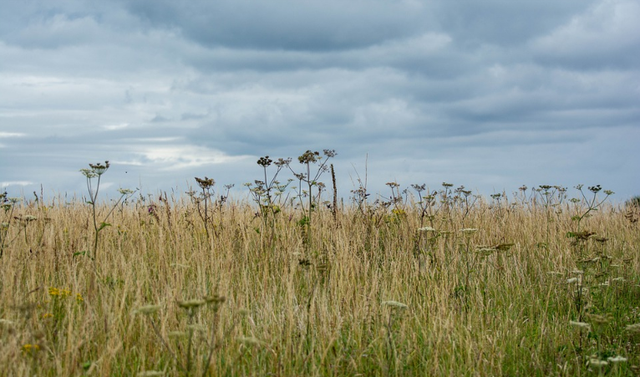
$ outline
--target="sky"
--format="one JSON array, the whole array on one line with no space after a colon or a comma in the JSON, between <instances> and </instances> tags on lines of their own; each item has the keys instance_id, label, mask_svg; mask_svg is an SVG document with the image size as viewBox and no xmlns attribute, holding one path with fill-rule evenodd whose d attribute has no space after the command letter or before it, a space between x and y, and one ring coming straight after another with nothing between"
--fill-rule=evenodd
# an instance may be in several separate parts
<instances>
[{"instance_id":1,"label":"sky","mask_svg":"<svg viewBox=\"0 0 640 377\"><path fill-rule=\"evenodd\" d=\"M338 154L333 159L340 195L347 199L361 180L372 194L390 195L386 182L398 182L403 190L413 184L425 184L434 191L445 181L483 195L516 192L520 186L556 185L567 187L571 196L577 196L574 185L600 185L613 191L620 202L640 193L640 22L640 3L636 0L540 0L534 1L478 0L123 0L99 1L0 0L0 186L12 196L32 196L33 190L46 196L86 194L86 179L78 170L109 159L111 166L101 179L107 196L119 188L138 189L146 195L162 191L183 192L196 185L194 177L214 177L219 192L232 183L238 195L248 193L244 184L264 177L256 161L262 156L293 158L292 169L302 170L296 158L307 150L334 149ZM287 171L279 177L283 181L294 176ZM330 187L329 175L321 178Z\"/></svg>"}]
</instances>

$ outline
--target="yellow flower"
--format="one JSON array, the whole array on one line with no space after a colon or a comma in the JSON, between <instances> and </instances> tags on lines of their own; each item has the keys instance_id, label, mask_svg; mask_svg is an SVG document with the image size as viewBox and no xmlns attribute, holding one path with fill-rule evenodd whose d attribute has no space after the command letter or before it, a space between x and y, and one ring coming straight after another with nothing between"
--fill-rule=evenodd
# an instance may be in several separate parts
<instances>
[{"instance_id":1,"label":"yellow flower","mask_svg":"<svg viewBox=\"0 0 640 377\"><path fill-rule=\"evenodd\" d=\"M76 299L77 303L82 303L84 301L82 295L79 293L76 294Z\"/></svg>"},{"instance_id":2,"label":"yellow flower","mask_svg":"<svg viewBox=\"0 0 640 377\"><path fill-rule=\"evenodd\" d=\"M53 287L49 287L48 291L50 296L55 297L60 295L60 290L57 288Z\"/></svg>"},{"instance_id":3,"label":"yellow flower","mask_svg":"<svg viewBox=\"0 0 640 377\"><path fill-rule=\"evenodd\" d=\"M53 316L53 314L51 313L44 313L42 316L43 319L50 318L54 317Z\"/></svg>"},{"instance_id":4,"label":"yellow flower","mask_svg":"<svg viewBox=\"0 0 640 377\"><path fill-rule=\"evenodd\" d=\"M39 350L40 350L40 346L36 344L24 344L21 348L22 352L26 355L30 355Z\"/></svg>"}]
</instances>

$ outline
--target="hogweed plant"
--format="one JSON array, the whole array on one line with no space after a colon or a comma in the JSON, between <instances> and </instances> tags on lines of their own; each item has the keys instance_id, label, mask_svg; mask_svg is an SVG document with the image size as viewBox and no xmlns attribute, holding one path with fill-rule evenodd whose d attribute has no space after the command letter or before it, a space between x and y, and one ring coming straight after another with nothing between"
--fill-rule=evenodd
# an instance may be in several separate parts
<instances>
[{"instance_id":1,"label":"hogweed plant","mask_svg":"<svg viewBox=\"0 0 640 377\"><path fill-rule=\"evenodd\" d=\"M201 368L203 377L209 374L209 370L213 354L220 346L218 339L219 315L220 308L225 301L224 297L217 294L199 299L176 301L177 306L182 309L187 318L186 331L170 331L167 338L163 335L154 315L160 312L161 305L148 305L137 308L134 313L145 316L155 335L178 369L186 376L192 376L196 362L195 358L200 356L202 364ZM211 324L210 335L208 341L204 339L197 340L198 334L207 331L206 327L196 322L198 312L205 307L211 307L214 313L214 318ZM171 347L169 339L174 339L175 345ZM184 347L183 340L186 341L186 350ZM199 346L204 343L204 348Z\"/></svg>"},{"instance_id":2,"label":"hogweed plant","mask_svg":"<svg viewBox=\"0 0 640 377\"><path fill-rule=\"evenodd\" d=\"M283 159L281 158L274 162L269 156L259 157L257 163L263 170L264 180L255 180L253 184L249 183L245 184L249 189L254 202L258 205L259 213L263 223L263 231L268 232L266 236L268 249L273 247L275 238L275 227L276 215L281 212L283 203L287 203L284 194L287 188L292 181L291 179L283 184L277 179L282 170L291 162L291 159ZM267 170L272 164L276 166L276 171L270 177Z\"/></svg>"},{"instance_id":3,"label":"hogweed plant","mask_svg":"<svg viewBox=\"0 0 640 377\"><path fill-rule=\"evenodd\" d=\"M214 195L213 188L215 184L215 180L212 178L205 177L203 178L194 177L201 191L198 196L192 191L188 192L197 209L197 212L203 223L206 235L208 240L211 240L211 236L209 228L212 214L210 208L212 207L211 200Z\"/></svg>"},{"instance_id":4,"label":"hogweed plant","mask_svg":"<svg viewBox=\"0 0 640 377\"><path fill-rule=\"evenodd\" d=\"M109 169L110 165L109 161L105 161L105 163L89 164L90 168L81 169L80 172L85 176L89 198L89 200L85 202L91 206L92 210L92 221L94 229L94 241L91 254L85 251L77 253L73 255L84 255L89 256L92 260L96 260L98 249L100 232L107 227L112 225L106 222L107 220L123 199L133 194L134 190L120 188L118 191L120 196L114 205L110 209L108 213L98 221L98 202L97 202L101 181L102 175ZM94 187L94 179L96 182Z\"/></svg>"},{"instance_id":5,"label":"hogweed plant","mask_svg":"<svg viewBox=\"0 0 640 377\"><path fill-rule=\"evenodd\" d=\"M129 205L120 205L108 220L115 226L99 233L99 263L88 264L97 272L83 270L85 260L74 260L68 253L91 247L93 233L86 198L57 197L49 203L1 201L0 222L11 224L2 228L4 254L0 267L0 375L15 376L307 376L522 376L634 376L640 369L640 232L634 217L625 217L630 208L601 202L606 193L583 190L587 198L553 207L560 199L550 198L546 209L541 194L532 190L474 201L474 192L466 195L458 185L444 185L428 191L427 184L412 186L412 197L396 187L373 200L364 181L335 216L325 204L320 185L311 184L312 245L307 244L306 226L297 222L309 212L308 182L300 180L299 207L289 205L296 192L290 187L279 189L288 176L267 160L258 168L259 189L221 208L213 195L207 205L209 229L217 247L212 251L194 203L186 196L143 194ZM109 204L96 207L97 225L109 211ZM226 302L205 296L210 292L225 292ZM103 176L98 195L91 194L97 204L106 190ZM275 223L271 247L265 250L269 228ZM311 163L310 182L321 162ZM306 173L306 165L295 163L296 173ZM549 244L542 253L538 245L548 237ZM270 223L265 224L257 199ZM404 198L393 207L393 196ZM549 213L553 222L545 233ZM580 231L582 238L565 236ZM38 220L24 221L30 214ZM98 176L92 178L95 192Z\"/></svg>"},{"instance_id":6,"label":"hogweed plant","mask_svg":"<svg viewBox=\"0 0 640 377\"><path fill-rule=\"evenodd\" d=\"M0 258L2 258L4 251L5 247L9 245L7 239L12 222L14 218L13 214L17 203L18 203L22 200L18 198L9 197L6 191L0 195L0 208L2 208L4 215L0 223Z\"/></svg>"},{"instance_id":7,"label":"hogweed plant","mask_svg":"<svg viewBox=\"0 0 640 377\"><path fill-rule=\"evenodd\" d=\"M329 159L334 157L338 154L334 150L324 149L322 157L318 151L313 152L308 150L297 158L299 162L303 167L303 172L298 173L291 167L290 163L287 165L299 182L298 189L298 199L303 210L303 217L299 223L306 230L306 242L310 247L311 237L310 229L312 221L312 213L316 208L319 203L314 201L313 188L318 187L318 200L321 193L321 187L319 180L323 173L329 170L327 164ZM306 191L302 189L303 182L307 187ZM307 201L306 206L303 200L306 196Z\"/></svg>"}]
</instances>

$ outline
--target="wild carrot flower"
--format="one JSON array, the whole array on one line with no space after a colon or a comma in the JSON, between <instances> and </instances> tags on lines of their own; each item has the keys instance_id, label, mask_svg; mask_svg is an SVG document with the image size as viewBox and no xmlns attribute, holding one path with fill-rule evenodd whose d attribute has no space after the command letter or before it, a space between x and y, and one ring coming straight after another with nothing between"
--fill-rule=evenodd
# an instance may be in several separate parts
<instances>
[{"instance_id":1,"label":"wild carrot flower","mask_svg":"<svg viewBox=\"0 0 640 377\"><path fill-rule=\"evenodd\" d=\"M190 309L199 307L207 303L206 302L205 300L195 299L197 300L178 301L177 303L179 307L186 309Z\"/></svg>"},{"instance_id":2,"label":"wild carrot flower","mask_svg":"<svg viewBox=\"0 0 640 377\"><path fill-rule=\"evenodd\" d=\"M604 360L601 360L597 358L590 358L588 362L588 363L590 366L599 367L597 368L603 367L609 365L609 362Z\"/></svg>"},{"instance_id":3,"label":"wild carrot flower","mask_svg":"<svg viewBox=\"0 0 640 377\"><path fill-rule=\"evenodd\" d=\"M164 376L165 374L165 372L161 371L144 371L137 374L138 377L149 377Z\"/></svg>"},{"instance_id":4,"label":"wild carrot flower","mask_svg":"<svg viewBox=\"0 0 640 377\"><path fill-rule=\"evenodd\" d=\"M627 358L623 357L619 355L614 357L609 357L607 360L611 363L615 364L628 361L627 360Z\"/></svg>"},{"instance_id":5,"label":"wild carrot flower","mask_svg":"<svg viewBox=\"0 0 640 377\"><path fill-rule=\"evenodd\" d=\"M573 321L569 321L569 325L583 329L589 330L591 326L590 325L589 323Z\"/></svg>"},{"instance_id":6,"label":"wild carrot flower","mask_svg":"<svg viewBox=\"0 0 640 377\"><path fill-rule=\"evenodd\" d=\"M254 337L241 337L237 338L238 341L246 345L259 346L264 344L263 342Z\"/></svg>"},{"instance_id":7,"label":"wild carrot flower","mask_svg":"<svg viewBox=\"0 0 640 377\"><path fill-rule=\"evenodd\" d=\"M405 304L397 301L390 300L388 301L383 301L382 304L383 305L389 306L397 308L403 308L401 309L407 308L409 307Z\"/></svg>"},{"instance_id":8,"label":"wild carrot flower","mask_svg":"<svg viewBox=\"0 0 640 377\"><path fill-rule=\"evenodd\" d=\"M626 327L626 331L634 333L640 333L640 323L635 323L637 324L627 325Z\"/></svg>"}]
</instances>

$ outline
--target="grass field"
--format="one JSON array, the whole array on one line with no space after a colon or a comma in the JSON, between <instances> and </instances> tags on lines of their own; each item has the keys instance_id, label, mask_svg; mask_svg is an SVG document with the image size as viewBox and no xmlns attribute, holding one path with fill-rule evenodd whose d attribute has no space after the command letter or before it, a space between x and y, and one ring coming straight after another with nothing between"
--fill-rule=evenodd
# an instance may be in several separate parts
<instances>
[{"instance_id":1,"label":"grass field","mask_svg":"<svg viewBox=\"0 0 640 377\"><path fill-rule=\"evenodd\" d=\"M630 376L640 374L640 238L637 208L610 205L600 187L571 190L545 186L485 199L446 184L433 193L418 185L403 193L395 182L389 184L391 196L376 201L367 197L363 187L354 191L351 200L335 203L330 189L317 194L314 181L306 191L268 185L266 180L249 188L253 198L239 201L212 194L213 181L198 179L199 189L175 198L162 193L146 196L124 192L120 203L99 201L96 185L89 200L18 200L3 197L0 270L0 375L5 376L154 376L203 375L292 376ZM89 174L88 183L100 177Z\"/></svg>"}]
</instances>

